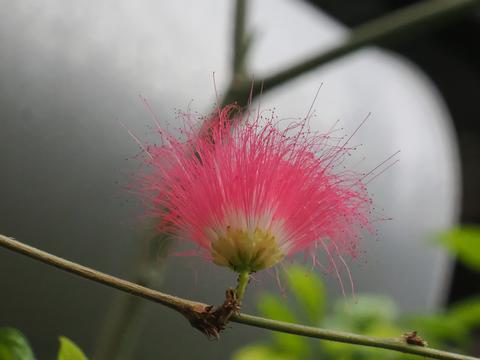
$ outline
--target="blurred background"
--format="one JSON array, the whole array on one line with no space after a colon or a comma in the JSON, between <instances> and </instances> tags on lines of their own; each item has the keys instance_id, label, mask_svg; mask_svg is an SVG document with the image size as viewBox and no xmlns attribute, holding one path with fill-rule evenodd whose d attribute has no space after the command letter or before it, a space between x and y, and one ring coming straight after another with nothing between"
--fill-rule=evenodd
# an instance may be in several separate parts
<instances>
[{"instance_id":1,"label":"blurred background","mask_svg":"<svg viewBox=\"0 0 480 360\"><path fill-rule=\"evenodd\" d=\"M452 304L480 293L480 275L435 240L459 224L479 223L480 95L480 11L476 1L337 0L181 1L171 2L118 0L74 2L61 0L37 1L0 1L0 232L67 259L183 297L214 304L221 302L226 287L234 285L235 275L199 260L166 256L175 245L152 234L151 225L141 217L143 209L137 197L125 188L141 168L140 149L118 120L142 139L152 137L151 116L137 95L144 96L163 123L176 124L175 111L190 109L208 114L217 100L212 76L214 72L218 98L245 104L253 78L257 88L264 78L266 86L254 105L274 110L281 119L301 118L306 114L320 85L311 125L318 130L328 130L337 120L345 133L352 133L369 112L373 114L352 141L362 145L354 156L361 170L370 170L400 149L399 162L368 184L379 213L392 220L378 222L378 236L362 243L366 255L351 265L357 292L393 298L400 314L441 312ZM242 346L269 336L268 332L233 324L219 341L209 342L179 315L167 309L68 274L0 248L0 325L18 328L28 337L38 359L53 358L58 346L56 338L63 334L74 340L92 359L148 359L169 358L227 359ZM251 287L244 305L245 312L257 312L257 302L264 292L280 293L272 274L264 274ZM324 282L331 300L341 295L338 281L315 270ZM289 74L281 72L309 59L315 59Z\"/></svg>"}]
</instances>

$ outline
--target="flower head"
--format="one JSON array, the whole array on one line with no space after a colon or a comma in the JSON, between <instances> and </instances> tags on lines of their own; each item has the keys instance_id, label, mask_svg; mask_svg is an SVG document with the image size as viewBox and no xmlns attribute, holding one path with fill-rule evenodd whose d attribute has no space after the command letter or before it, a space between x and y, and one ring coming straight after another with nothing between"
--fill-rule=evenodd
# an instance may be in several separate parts
<instances>
[{"instance_id":1,"label":"flower head","mask_svg":"<svg viewBox=\"0 0 480 360\"><path fill-rule=\"evenodd\" d=\"M306 120L292 124L284 130L278 129L273 118L265 119L240 114L238 106L230 105L214 113L208 122L208 131L196 131L194 126L186 126L180 139L161 128L162 144L149 147L151 171L144 179L143 188L150 196L153 214L161 218L160 230L173 232L180 238L196 244L215 264L228 267L238 272L253 272L275 266L287 256L304 251L314 255L314 250L319 246L331 257L333 253L355 256L357 243L363 227L370 228L369 214L372 204L360 174L347 171L340 166L350 148L333 142L330 136L310 132Z\"/></svg>"}]
</instances>

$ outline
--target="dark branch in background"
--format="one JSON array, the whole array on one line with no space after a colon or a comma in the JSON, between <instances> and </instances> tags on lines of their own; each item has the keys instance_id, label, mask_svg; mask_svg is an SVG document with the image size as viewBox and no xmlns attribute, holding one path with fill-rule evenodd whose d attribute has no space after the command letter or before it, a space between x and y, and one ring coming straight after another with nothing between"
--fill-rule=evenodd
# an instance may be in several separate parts
<instances>
[{"instance_id":1,"label":"dark branch in background","mask_svg":"<svg viewBox=\"0 0 480 360\"><path fill-rule=\"evenodd\" d=\"M129 296L124 293L117 293L112 301L112 305L108 311L99 333L92 358L95 359L105 359L126 360L131 359L135 351L146 316L146 303L142 301L139 297L133 297ZM133 275L133 282L149 288L154 288L158 287L162 280L165 271L166 263L166 258L174 241L165 234L159 234L153 229L154 234L149 234L144 242L146 246L141 258L137 263Z\"/></svg>"},{"instance_id":2,"label":"dark branch in background","mask_svg":"<svg viewBox=\"0 0 480 360\"><path fill-rule=\"evenodd\" d=\"M270 76L260 79L256 78L253 87L253 97L259 95L260 91L264 93L295 78L363 47L373 45L381 45L387 42L399 41L412 36L421 30L429 29L464 13L480 4L480 0L430 0L393 12L353 29L348 38L341 44L328 51L323 52ZM246 105L253 79L247 79L241 83L233 82L225 95L224 104L236 101L241 105Z\"/></svg>"},{"instance_id":3,"label":"dark branch in background","mask_svg":"<svg viewBox=\"0 0 480 360\"><path fill-rule=\"evenodd\" d=\"M233 39L233 68L232 66L233 73L232 80L233 82L240 81L244 81L243 76L245 75L246 67L246 61L247 53L250 42L250 38L246 32L246 22L247 4L247 0L237 0L235 7Z\"/></svg>"},{"instance_id":4,"label":"dark branch in background","mask_svg":"<svg viewBox=\"0 0 480 360\"><path fill-rule=\"evenodd\" d=\"M0 235L0 246L40 261L48 265L53 266L88 279L151 301L159 303L181 313L195 326L199 320L203 321L206 315L212 314L212 307L202 303L181 298L153 290L148 288L92 269L64 259L19 242L4 235ZM442 351L426 347L408 344L404 337L392 338L380 338L360 335L349 333L306 326L268 319L250 315L237 313L230 316L230 321L266 329L308 337L353 344L371 347L381 348L438 359L449 360L480 360L478 358Z\"/></svg>"}]
</instances>

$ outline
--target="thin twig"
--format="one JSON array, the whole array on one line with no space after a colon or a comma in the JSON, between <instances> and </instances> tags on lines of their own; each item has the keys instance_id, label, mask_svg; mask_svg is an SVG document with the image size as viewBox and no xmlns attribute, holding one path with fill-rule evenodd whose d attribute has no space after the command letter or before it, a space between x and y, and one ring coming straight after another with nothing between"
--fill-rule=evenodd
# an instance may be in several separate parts
<instances>
[{"instance_id":1,"label":"thin twig","mask_svg":"<svg viewBox=\"0 0 480 360\"><path fill-rule=\"evenodd\" d=\"M253 98L261 92L265 93L275 87L315 69L320 66L344 56L366 46L383 44L404 37L417 36L419 29L424 28L428 25L430 30L437 24L454 16L463 13L479 4L480 0L429 0L406 7L366 23L352 30L348 38L341 44L325 52L323 51L301 62L263 79L256 78L253 87ZM227 104L236 101L243 105L248 100L253 81L253 79L245 79L242 83L232 82L223 102Z\"/></svg>"},{"instance_id":2,"label":"thin twig","mask_svg":"<svg viewBox=\"0 0 480 360\"><path fill-rule=\"evenodd\" d=\"M47 264L77 275L129 293L166 306L178 311L180 311L201 305L205 306L205 304L188 300L167 294L162 293L126 280L115 277L76 263L69 261L33 247L22 243L12 238L0 234L0 246L4 247L43 262Z\"/></svg>"},{"instance_id":3,"label":"thin twig","mask_svg":"<svg viewBox=\"0 0 480 360\"><path fill-rule=\"evenodd\" d=\"M8 249L85 278L120 290L169 307L187 316L194 314L199 314L212 307L205 304L159 292L69 261L17 241L4 235L0 235L0 246ZM261 328L308 337L385 349L424 356L436 359L453 360L480 360L478 358L442 351L431 348L407 344L403 338L380 338L360 335L338 331L324 329L283 322L245 314L237 314L230 317L231 321Z\"/></svg>"}]
</instances>

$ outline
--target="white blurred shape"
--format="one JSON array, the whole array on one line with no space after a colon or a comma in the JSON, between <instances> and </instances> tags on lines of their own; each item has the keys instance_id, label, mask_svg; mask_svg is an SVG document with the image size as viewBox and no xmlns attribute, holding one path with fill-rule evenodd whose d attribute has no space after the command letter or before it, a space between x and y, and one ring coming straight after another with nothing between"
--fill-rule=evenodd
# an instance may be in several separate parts
<instances>
[{"instance_id":1,"label":"white blurred shape","mask_svg":"<svg viewBox=\"0 0 480 360\"><path fill-rule=\"evenodd\" d=\"M263 107L275 107L280 118L300 117L305 115L319 86L323 84L315 105L315 116L310 123L314 130L328 130L338 118L346 133L352 133L368 113L373 113L349 144L362 144L354 157L358 160L365 156L359 167L367 172L400 149L398 163L370 183L369 187L380 215L394 219L378 222L378 241L371 241L365 244L367 264L352 268L358 293L368 291L387 294L393 297L404 310L424 309L440 305L444 299L452 264L443 250L436 247L433 241L436 235L454 225L458 219L459 196L459 162L451 119L444 102L429 79L415 66L406 60L386 51L370 48L358 52L305 75L264 95L260 101ZM252 65L257 73L271 73L273 69L280 69L318 51L323 46L325 50L346 37L348 31L333 20L319 15L308 6L292 1L267 0L254 3L252 27L259 35L253 51Z\"/></svg>"}]
</instances>

